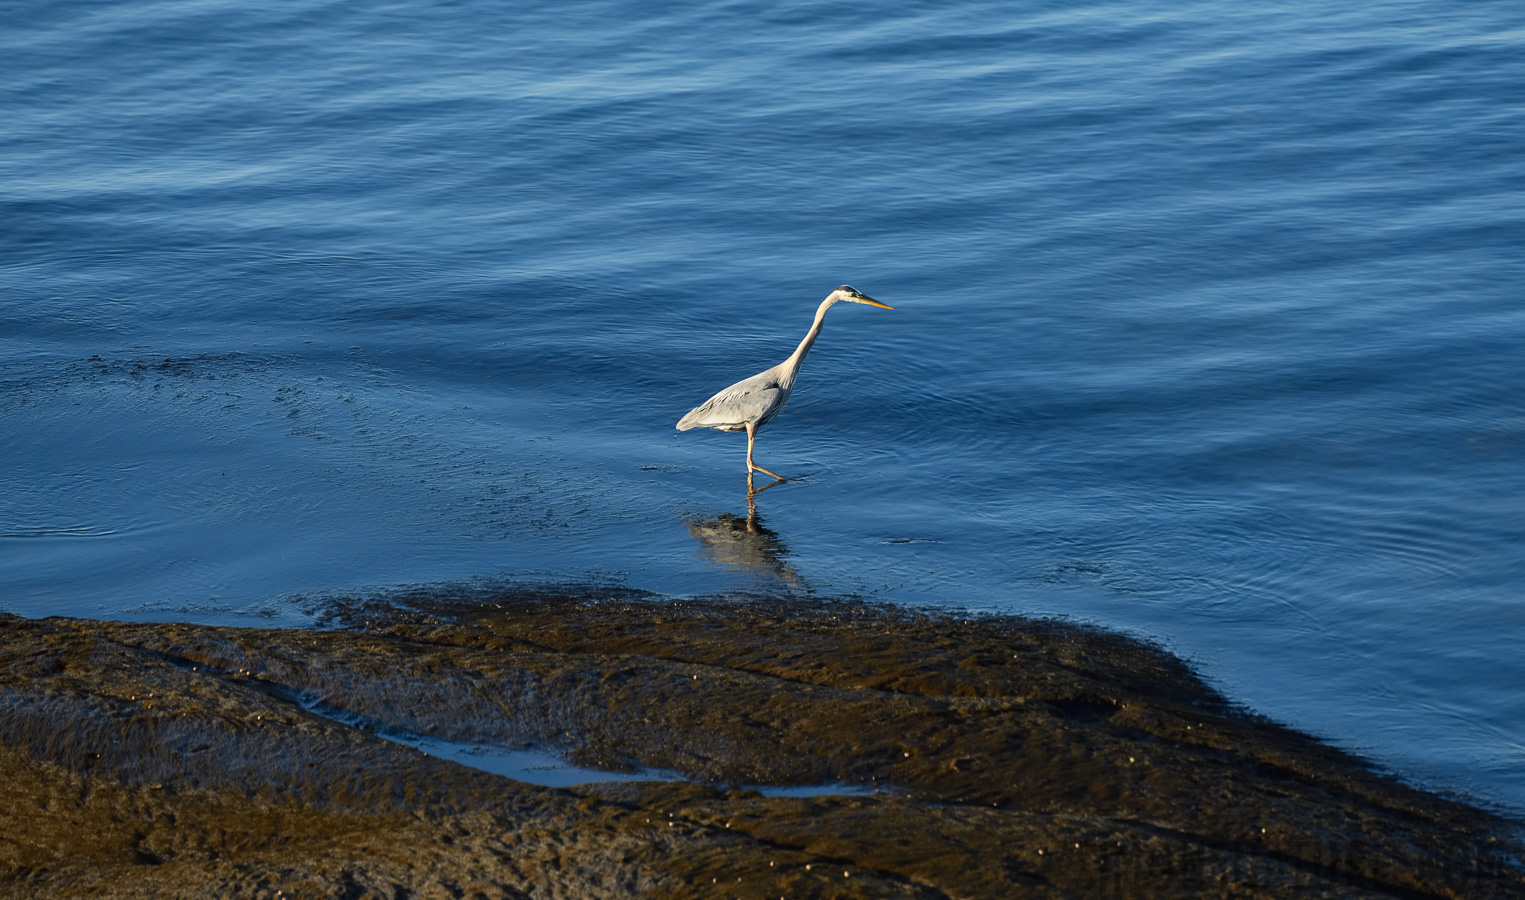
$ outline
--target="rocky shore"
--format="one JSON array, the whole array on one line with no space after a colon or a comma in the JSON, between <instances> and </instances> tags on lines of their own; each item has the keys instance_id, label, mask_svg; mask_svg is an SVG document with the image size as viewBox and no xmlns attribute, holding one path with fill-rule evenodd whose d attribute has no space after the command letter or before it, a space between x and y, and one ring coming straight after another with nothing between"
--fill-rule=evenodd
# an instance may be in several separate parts
<instances>
[{"instance_id":1,"label":"rocky shore","mask_svg":"<svg viewBox=\"0 0 1525 900\"><path fill-rule=\"evenodd\" d=\"M843 602L743 601L501 593L454 600L433 596L333 604L318 630L284 630L0 617L0 895L17 897L962 898L1049 897L1525 897L1518 826L1479 809L1410 788L1343 753L1234 707L1168 654L1116 635L1039 620L952 617ZM606 782L559 789L522 783L388 740L402 733L506 747L554 748L579 764L616 771L665 770L682 780ZM816 796L777 796L759 786L841 785Z\"/></svg>"}]
</instances>

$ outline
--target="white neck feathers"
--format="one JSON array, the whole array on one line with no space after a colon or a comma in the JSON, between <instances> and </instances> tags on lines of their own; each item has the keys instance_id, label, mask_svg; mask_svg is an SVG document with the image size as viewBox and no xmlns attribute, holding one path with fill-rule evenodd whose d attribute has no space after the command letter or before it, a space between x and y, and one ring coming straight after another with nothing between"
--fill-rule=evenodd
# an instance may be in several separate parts
<instances>
[{"instance_id":1,"label":"white neck feathers","mask_svg":"<svg viewBox=\"0 0 1525 900\"><path fill-rule=\"evenodd\" d=\"M817 310L811 327L794 352L782 365L784 381L791 383L808 353L821 332L824 318L828 309L839 300L836 296L832 295L823 300Z\"/></svg>"}]
</instances>

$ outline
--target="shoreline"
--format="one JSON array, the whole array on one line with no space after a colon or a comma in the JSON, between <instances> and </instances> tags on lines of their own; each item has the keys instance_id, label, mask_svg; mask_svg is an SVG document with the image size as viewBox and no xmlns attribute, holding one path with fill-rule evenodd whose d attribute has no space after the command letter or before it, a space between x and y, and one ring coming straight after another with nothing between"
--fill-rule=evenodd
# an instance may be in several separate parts
<instances>
[{"instance_id":1,"label":"shoreline","mask_svg":"<svg viewBox=\"0 0 1525 900\"><path fill-rule=\"evenodd\" d=\"M1356 757L1236 707L1163 650L1094 628L1007 616L966 617L835 600L672 600L504 590L463 599L423 594L330 603L316 630L291 630L0 616L0 773L19 795L0 816L0 888L16 896L375 896L780 897L1229 896L1525 897L1519 822L1404 784ZM397 743L387 731L493 747L555 749L576 765L616 772L662 771L686 780L624 780L550 788L495 775ZM840 785L852 793L771 797L758 789Z\"/></svg>"}]
</instances>

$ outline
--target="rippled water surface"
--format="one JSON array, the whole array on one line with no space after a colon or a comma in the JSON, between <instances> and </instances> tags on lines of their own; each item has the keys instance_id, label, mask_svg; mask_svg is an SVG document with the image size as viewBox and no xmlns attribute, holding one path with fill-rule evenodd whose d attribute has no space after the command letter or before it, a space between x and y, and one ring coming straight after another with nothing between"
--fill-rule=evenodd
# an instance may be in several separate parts
<instances>
[{"instance_id":1,"label":"rippled water surface","mask_svg":"<svg viewBox=\"0 0 1525 900\"><path fill-rule=\"evenodd\" d=\"M1513 2L1052 3L396 3L11 0L0 37L0 608L23 614L300 624L306 596L488 578L611 583L676 594L759 589L1062 616L1148 635L1190 658L1237 700L1372 757L1417 782L1525 810L1525 38L1525 7ZM747 504L742 435L674 431L676 419L716 390L787 356L825 293L844 280L896 308L834 307L787 410L758 439L758 462L790 477Z\"/></svg>"}]
</instances>

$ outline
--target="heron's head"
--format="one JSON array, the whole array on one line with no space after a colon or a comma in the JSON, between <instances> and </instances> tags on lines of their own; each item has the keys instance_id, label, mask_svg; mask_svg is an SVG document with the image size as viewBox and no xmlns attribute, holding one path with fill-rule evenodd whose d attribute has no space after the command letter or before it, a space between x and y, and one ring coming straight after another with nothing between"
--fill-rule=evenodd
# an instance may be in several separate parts
<instances>
[{"instance_id":1,"label":"heron's head","mask_svg":"<svg viewBox=\"0 0 1525 900\"><path fill-rule=\"evenodd\" d=\"M892 307L866 296L849 285L841 285L829 296L838 300L865 304L886 309L894 309Z\"/></svg>"}]
</instances>

